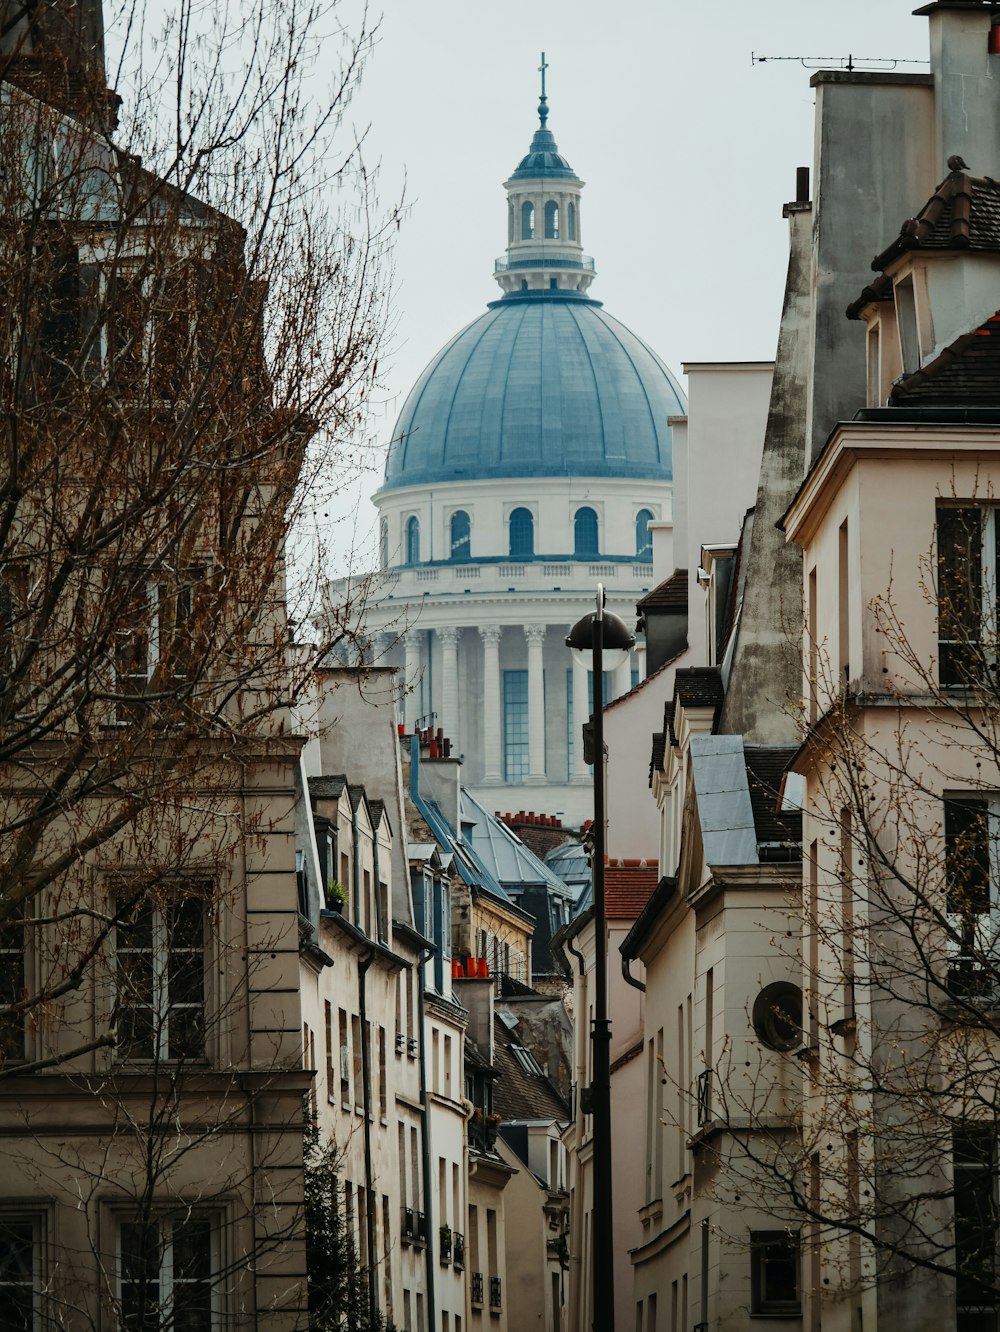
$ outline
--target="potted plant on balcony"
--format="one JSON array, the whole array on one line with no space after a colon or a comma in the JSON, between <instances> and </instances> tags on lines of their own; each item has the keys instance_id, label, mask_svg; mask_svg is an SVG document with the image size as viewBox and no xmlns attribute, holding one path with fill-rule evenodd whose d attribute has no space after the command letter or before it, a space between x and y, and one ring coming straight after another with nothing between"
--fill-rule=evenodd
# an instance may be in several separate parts
<instances>
[{"instance_id":1,"label":"potted plant on balcony","mask_svg":"<svg viewBox=\"0 0 1000 1332\"><path fill-rule=\"evenodd\" d=\"M451 1228L446 1224L439 1226L439 1254L441 1263L446 1264L450 1263L452 1254L452 1243L453 1237Z\"/></svg>"},{"instance_id":2,"label":"potted plant on balcony","mask_svg":"<svg viewBox=\"0 0 1000 1332\"><path fill-rule=\"evenodd\" d=\"M338 914L342 913L346 896L343 886L336 880L332 880L326 885L326 908Z\"/></svg>"},{"instance_id":3,"label":"potted plant on balcony","mask_svg":"<svg viewBox=\"0 0 1000 1332\"><path fill-rule=\"evenodd\" d=\"M488 1114L485 1118L485 1127L486 1141L488 1149L492 1150L495 1145L497 1135L499 1127L502 1121L502 1116L495 1112Z\"/></svg>"}]
</instances>

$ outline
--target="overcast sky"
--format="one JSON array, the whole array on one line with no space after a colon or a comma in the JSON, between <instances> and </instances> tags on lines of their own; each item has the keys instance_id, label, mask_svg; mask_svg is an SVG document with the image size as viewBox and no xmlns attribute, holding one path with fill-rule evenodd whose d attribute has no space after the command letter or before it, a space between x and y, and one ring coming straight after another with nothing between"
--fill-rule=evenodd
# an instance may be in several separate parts
<instances>
[{"instance_id":1,"label":"overcast sky","mask_svg":"<svg viewBox=\"0 0 1000 1332\"><path fill-rule=\"evenodd\" d=\"M491 271L507 240L503 183L527 149L536 124L540 50L547 52L550 120L560 150L587 185L581 210L583 248L596 259L598 276L589 292L654 348L679 376L682 361L770 359L774 351L788 251L781 204L794 197L795 168L812 162L813 100L809 69L794 61L752 64L754 54L811 57L816 68L852 54L867 68L875 57L919 62L927 60L927 19L911 17L911 0L764 0L743 4L687 0L521 0L386 0L379 39L352 110L358 126L369 126L365 157L380 164L382 198L389 200L405 186L411 206L396 247L396 329L385 372L387 391L376 407L375 431L384 447L409 388L436 351L499 294ZM342 506L347 518L333 544L342 553L368 533L375 515L365 498L379 483L376 473ZM906 63L902 71L926 71L926 63Z\"/></svg>"}]
</instances>

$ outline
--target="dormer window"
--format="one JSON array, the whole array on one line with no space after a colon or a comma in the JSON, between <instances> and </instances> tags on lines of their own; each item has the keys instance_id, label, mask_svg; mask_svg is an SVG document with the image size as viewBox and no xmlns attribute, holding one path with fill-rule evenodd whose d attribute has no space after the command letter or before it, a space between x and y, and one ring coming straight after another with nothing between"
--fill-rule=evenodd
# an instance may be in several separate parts
<instances>
[{"instance_id":1,"label":"dormer window","mask_svg":"<svg viewBox=\"0 0 1000 1332\"><path fill-rule=\"evenodd\" d=\"M920 368L920 348L915 294L912 275L895 283L894 292L902 364L904 373L911 374Z\"/></svg>"}]
</instances>

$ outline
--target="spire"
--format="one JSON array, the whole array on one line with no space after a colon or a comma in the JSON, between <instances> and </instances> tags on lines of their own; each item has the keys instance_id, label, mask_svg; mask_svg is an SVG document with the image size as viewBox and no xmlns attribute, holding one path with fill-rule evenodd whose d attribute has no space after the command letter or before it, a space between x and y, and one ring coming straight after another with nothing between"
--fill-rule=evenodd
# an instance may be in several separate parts
<instances>
[{"instance_id":1,"label":"spire","mask_svg":"<svg viewBox=\"0 0 1000 1332\"><path fill-rule=\"evenodd\" d=\"M541 64L538 69L541 75L541 90L538 108L538 112L540 124L540 128L544 130L546 126L548 115L547 99L545 87L545 74L548 67L544 51L541 54Z\"/></svg>"}]
</instances>

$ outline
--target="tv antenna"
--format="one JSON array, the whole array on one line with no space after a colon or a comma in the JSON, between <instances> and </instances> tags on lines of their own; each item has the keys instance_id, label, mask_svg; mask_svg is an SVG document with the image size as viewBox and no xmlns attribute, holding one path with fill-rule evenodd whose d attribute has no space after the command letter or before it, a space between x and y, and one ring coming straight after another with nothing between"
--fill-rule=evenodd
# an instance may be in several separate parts
<instances>
[{"instance_id":1,"label":"tv antenna","mask_svg":"<svg viewBox=\"0 0 1000 1332\"><path fill-rule=\"evenodd\" d=\"M876 71L891 71L902 65L929 65L929 61L898 57L872 57L849 54L845 56L825 56L765 55L751 51L751 65L780 62L796 62L806 69L811 71L834 68L852 72L860 66Z\"/></svg>"}]
</instances>

